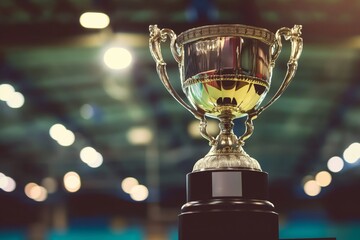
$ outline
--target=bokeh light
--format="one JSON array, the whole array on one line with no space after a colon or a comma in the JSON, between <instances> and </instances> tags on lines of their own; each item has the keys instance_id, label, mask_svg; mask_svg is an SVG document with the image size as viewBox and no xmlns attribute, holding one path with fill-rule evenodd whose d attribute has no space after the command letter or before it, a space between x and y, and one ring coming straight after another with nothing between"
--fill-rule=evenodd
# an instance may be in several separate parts
<instances>
[{"instance_id":1,"label":"bokeh light","mask_svg":"<svg viewBox=\"0 0 360 240\"><path fill-rule=\"evenodd\" d=\"M34 193L32 192L34 187L39 186L35 183L33 182L29 182L31 183L26 184L24 190L24 191L26 195L27 196L32 199L34 198L32 194Z\"/></svg>"},{"instance_id":2,"label":"bokeh light","mask_svg":"<svg viewBox=\"0 0 360 240\"><path fill-rule=\"evenodd\" d=\"M16 187L16 183L14 179L2 173L0 173L0 189L1 189L6 192L12 192L14 191Z\"/></svg>"},{"instance_id":3,"label":"bokeh light","mask_svg":"<svg viewBox=\"0 0 360 240\"><path fill-rule=\"evenodd\" d=\"M101 29L105 28L109 25L110 21L110 19L108 15L104 13L98 12L85 12L80 16L79 21L82 27L83 26L84 28L97 29Z\"/></svg>"},{"instance_id":4,"label":"bokeh light","mask_svg":"<svg viewBox=\"0 0 360 240\"><path fill-rule=\"evenodd\" d=\"M187 129L190 136L194 138L202 138L201 134L200 133L200 123L198 120L194 120L190 122ZM207 132L211 135L216 136L219 132L219 122L214 120L208 120L207 123Z\"/></svg>"},{"instance_id":5,"label":"bokeh light","mask_svg":"<svg viewBox=\"0 0 360 240\"><path fill-rule=\"evenodd\" d=\"M80 115L85 119L91 119L94 115L94 108L89 104L84 104L80 109Z\"/></svg>"},{"instance_id":6,"label":"bokeh light","mask_svg":"<svg viewBox=\"0 0 360 240\"><path fill-rule=\"evenodd\" d=\"M26 195L27 196L31 199L32 199L36 201L41 202L46 200L48 196L48 192L46 188L35 183L31 182L25 185L24 191Z\"/></svg>"},{"instance_id":7,"label":"bokeh light","mask_svg":"<svg viewBox=\"0 0 360 240\"><path fill-rule=\"evenodd\" d=\"M119 47L112 47L108 49L107 49L103 57L104 62L106 66L110 68L110 69L117 70L123 69L129 67L132 61L132 56L130 52L126 49Z\"/></svg>"},{"instance_id":8,"label":"bokeh light","mask_svg":"<svg viewBox=\"0 0 360 240\"><path fill-rule=\"evenodd\" d=\"M40 186L36 184L37 185L32 186L29 191L29 197L34 200L40 198L40 197L42 194L42 190L41 186Z\"/></svg>"},{"instance_id":9,"label":"bokeh light","mask_svg":"<svg viewBox=\"0 0 360 240\"><path fill-rule=\"evenodd\" d=\"M149 194L149 192L146 186L142 185L138 185L136 186L135 186L131 189L130 196L134 201L142 201L146 200Z\"/></svg>"},{"instance_id":10,"label":"bokeh light","mask_svg":"<svg viewBox=\"0 0 360 240\"><path fill-rule=\"evenodd\" d=\"M71 146L75 141L75 135L71 130L65 129L67 128L63 125L58 123L52 126L49 131L50 136L56 141L57 141L59 145L64 146Z\"/></svg>"},{"instance_id":11,"label":"bokeh light","mask_svg":"<svg viewBox=\"0 0 360 240\"><path fill-rule=\"evenodd\" d=\"M58 144L62 146L68 146L72 145L75 141L75 136L73 132L69 130L66 129L62 134L57 140Z\"/></svg>"},{"instance_id":12,"label":"bokeh light","mask_svg":"<svg viewBox=\"0 0 360 240\"><path fill-rule=\"evenodd\" d=\"M8 177L8 181L7 185L2 189L6 192L12 192L14 191L16 187L16 183L14 179L10 177Z\"/></svg>"},{"instance_id":13,"label":"bokeh light","mask_svg":"<svg viewBox=\"0 0 360 240\"><path fill-rule=\"evenodd\" d=\"M134 127L130 129L129 130L127 133L127 138L130 143L134 145L145 145L150 143L153 139L153 132L147 127Z\"/></svg>"},{"instance_id":14,"label":"bokeh light","mask_svg":"<svg viewBox=\"0 0 360 240\"><path fill-rule=\"evenodd\" d=\"M37 186L39 193L37 197L33 199L36 201L41 202L42 202L46 200L48 195L48 193L46 189L42 186Z\"/></svg>"},{"instance_id":15,"label":"bokeh light","mask_svg":"<svg viewBox=\"0 0 360 240\"><path fill-rule=\"evenodd\" d=\"M75 172L71 171L67 173L64 176L63 180L65 189L69 192L76 192L80 189L81 185L81 181L80 176Z\"/></svg>"},{"instance_id":16,"label":"bokeh light","mask_svg":"<svg viewBox=\"0 0 360 240\"><path fill-rule=\"evenodd\" d=\"M50 128L49 133L51 137L55 140L59 139L60 137L66 130L65 126L61 124L57 123L58 124L55 124Z\"/></svg>"},{"instance_id":17,"label":"bokeh light","mask_svg":"<svg viewBox=\"0 0 360 240\"><path fill-rule=\"evenodd\" d=\"M7 105L11 108L19 108L23 106L25 101L25 99L22 93L18 92L16 92L13 86L5 83L0 85L0 100L5 101Z\"/></svg>"},{"instance_id":18,"label":"bokeh light","mask_svg":"<svg viewBox=\"0 0 360 240\"><path fill-rule=\"evenodd\" d=\"M41 184L47 191L47 192L51 194L52 193L56 192L58 187L57 181L53 178L49 177L47 177L42 180Z\"/></svg>"},{"instance_id":19,"label":"bokeh light","mask_svg":"<svg viewBox=\"0 0 360 240\"><path fill-rule=\"evenodd\" d=\"M19 92L16 92L12 93L9 97L6 102L9 107L14 108L18 108L22 107L25 101L25 99L23 95Z\"/></svg>"},{"instance_id":20,"label":"bokeh light","mask_svg":"<svg viewBox=\"0 0 360 240\"><path fill-rule=\"evenodd\" d=\"M9 84L1 84L0 87L0 100L4 101L8 101L15 92L15 90L13 86Z\"/></svg>"},{"instance_id":21,"label":"bokeh light","mask_svg":"<svg viewBox=\"0 0 360 240\"><path fill-rule=\"evenodd\" d=\"M327 163L327 166L330 171L335 173L339 172L343 169L344 165L344 161L342 160L343 159L337 156L333 156L335 157L330 158Z\"/></svg>"},{"instance_id":22,"label":"bokeh light","mask_svg":"<svg viewBox=\"0 0 360 240\"><path fill-rule=\"evenodd\" d=\"M93 168L97 168L101 166L103 162L103 156L98 152L96 152L96 156L89 161L87 163L89 167Z\"/></svg>"},{"instance_id":23,"label":"bokeh light","mask_svg":"<svg viewBox=\"0 0 360 240\"><path fill-rule=\"evenodd\" d=\"M0 173L0 188L3 189L7 184L8 179L6 175L2 173Z\"/></svg>"},{"instance_id":24,"label":"bokeh light","mask_svg":"<svg viewBox=\"0 0 360 240\"><path fill-rule=\"evenodd\" d=\"M80 159L90 167L95 168L96 168L102 165L103 161L103 156L92 147L88 146L89 147L84 147L80 152Z\"/></svg>"},{"instance_id":25,"label":"bokeh light","mask_svg":"<svg viewBox=\"0 0 360 240\"><path fill-rule=\"evenodd\" d=\"M81 149L80 154L80 159L84 162L86 163L96 156L96 152L98 152L92 147L88 146Z\"/></svg>"},{"instance_id":26,"label":"bokeh light","mask_svg":"<svg viewBox=\"0 0 360 240\"><path fill-rule=\"evenodd\" d=\"M128 177L126 178L122 181L121 186L124 192L125 192L129 194L131 193L132 188L138 185L139 185L139 184L138 180L132 177Z\"/></svg>"},{"instance_id":27,"label":"bokeh light","mask_svg":"<svg viewBox=\"0 0 360 240\"><path fill-rule=\"evenodd\" d=\"M317 183L315 180L311 180L307 181L304 185L304 192L309 196L316 196L321 192L321 188Z\"/></svg>"},{"instance_id":28,"label":"bokeh light","mask_svg":"<svg viewBox=\"0 0 360 240\"><path fill-rule=\"evenodd\" d=\"M317 173L315 177L315 180L316 182L319 186L324 187L328 186L331 182L332 181L332 177L330 173L326 171L322 171L318 173Z\"/></svg>"},{"instance_id":29,"label":"bokeh light","mask_svg":"<svg viewBox=\"0 0 360 240\"><path fill-rule=\"evenodd\" d=\"M6 184L1 188L6 192L12 192L14 191L16 187L16 183L14 179L10 177L6 176L3 178L6 178Z\"/></svg>"},{"instance_id":30,"label":"bokeh light","mask_svg":"<svg viewBox=\"0 0 360 240\"><path fill-rule=\"evenodd\" d=\"M353 163L357 162L360 158L360 143L356 142L354 143L353 143L348 147L344 150L343 156L345 161L349 163Z\"/></svg>"}]
</instances>

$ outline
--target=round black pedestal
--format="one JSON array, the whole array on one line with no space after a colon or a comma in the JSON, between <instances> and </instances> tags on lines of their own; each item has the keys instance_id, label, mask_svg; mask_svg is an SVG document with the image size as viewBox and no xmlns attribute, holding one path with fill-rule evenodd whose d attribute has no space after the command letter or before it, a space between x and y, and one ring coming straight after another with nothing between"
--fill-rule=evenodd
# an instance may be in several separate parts
<instances>
[{"instance_id":1,"label":"round black pedestal","mask_svg":"<svg viewBox=\"0 0 360 240\"><path fill-rule=\"evenodd\" d=\"M274 210L274 205L267 200L267 194L268 184L267 173L263 172L239 169L241 170L218 170L194 172L187 175L187 203L183 205L179 219L179 240L216 240L223 239L230 240L234 239L255 240L278 240L278 215Z\"/></svg>"}]
</instances>

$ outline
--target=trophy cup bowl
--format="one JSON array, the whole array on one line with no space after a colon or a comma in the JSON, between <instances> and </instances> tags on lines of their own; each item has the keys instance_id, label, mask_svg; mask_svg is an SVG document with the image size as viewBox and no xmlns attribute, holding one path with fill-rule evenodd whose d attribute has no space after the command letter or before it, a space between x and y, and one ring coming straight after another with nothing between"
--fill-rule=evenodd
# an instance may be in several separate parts
<instances>
[{"instance_id":1,"label":"trophy cup bowl","mask_svg":"<svg viewBox=\"0 0 360 240\"><path fill-rule=\"evenodd\" d=\"M271 59L269 47L275 36L264 29L259 29L259 35L264 36L263 41L255 38L236 36L232 36L230 32L237 33L245 29L241 26L235 25L220 26L203 27L187 31L179 35L177 39L177 44L182 45L181 53L183 56L183 60L181 64L181 78L183 89L189 100L196 109L202 112L207 116L220 119L225 115L232 115L232 118L242 117L259 105L265 96L270 86L271 68Z\"/></svg>"},{"instance_id":2,"label":"trophy cup bowl","mask_svg":"<svg viewBox=\"0 0 360 240\"><path fill-rule=\"evenodd\" d=\"M193 171L230 168L242 168L262 171L259 163L245 152L242 147L246 139L250 137L254 130L253 121L264 110L280 97L290 83L297 69L297 62L302 50L301 25L296 25L292 28L281 28L275 34L262 28L236 24L227 24L225 25L216 25L204 26L187 30L178 36L170 29L160 29L155 25L150 25L150 51L156 63L159 76L165 87L178 102L200 120L200 131L203 137L207 139L212 147L207 155L195 163ZM270 87L273 68L282 48L282 37L291 42L291 52L286 75L280 87L273 97L263 107L259 107L268 92ZM160 43L166 41L169 36L170 42L170 49L179 66L180 77L183 91L191 105L187 104L174 89L169 81L166 69L166 64L162 57ZM220 134L215 138L206 132L206 117L219 119ZM244 134L238 138L233 132L233 119L247 116L245 123L246 129Z\"/></svg>"},{"instance_id":3,"label":"trophy cup bowl","mask_svg":"<svg viewBox=\"0 0 360 240\"><path fill-rule=\"evenodd\" d=\"M187 202L182 207L179 217L179 240L218 239L249 239L278 240L278 216L274 209L274 205L267 200L267 190L268 186L267 173L263 172L258 162L247 154L242 148L246 139L250 137L254 130L253 121L264 110L280 97L287 87L294 76L297 68L297 63L302 51L301 25L296 25L292 28L280 28L275 34L265 29L237 24L198 27L185 31L178 36L170 29L160 29L155 25L149 26L150 34L149 47L156 64L157 71L161 81L170 94L185 108L193 114L200 122L200 132L203 137L208 140L211 147L210 151L202 158L196 162L191 173L187 174ZM260 106L270 88L273 68L282 48L282 37L291 42L291 51L286 73L282 83L277 91L264 106ZM183 91L190 104L183 100L170 83L166 69L166 65L161 52L161 43L170 38L170 49L174 58L178 64ZM214 118L219 120L220 133L215 138L206 131L206 117ZM233 132L233 119L246 116L245 131L242 136L238 137Z\"/></svg>"}]
</instances>

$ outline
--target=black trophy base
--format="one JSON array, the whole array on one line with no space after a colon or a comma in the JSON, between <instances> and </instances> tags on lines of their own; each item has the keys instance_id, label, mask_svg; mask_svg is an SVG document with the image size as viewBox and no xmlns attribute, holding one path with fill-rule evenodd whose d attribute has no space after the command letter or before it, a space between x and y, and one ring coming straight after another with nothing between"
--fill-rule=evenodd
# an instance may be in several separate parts
<instances>
[{"instance_id":1,"label":"black trophy base","mask_svg":"<svg viewBox=\"0 0 360 240\"><path fill-rule=\"evenodd\" d=\"M234 170L216 170L195 172L187 174L187 202L182 208L179 218L179 240L199 240L203 239L212 240L218 239L235 240L278 240L278 215L274 210L274 205L267 200L267 196L268 182L267 173L263 172L240 169Z\"/></svg>"}]
</instances>

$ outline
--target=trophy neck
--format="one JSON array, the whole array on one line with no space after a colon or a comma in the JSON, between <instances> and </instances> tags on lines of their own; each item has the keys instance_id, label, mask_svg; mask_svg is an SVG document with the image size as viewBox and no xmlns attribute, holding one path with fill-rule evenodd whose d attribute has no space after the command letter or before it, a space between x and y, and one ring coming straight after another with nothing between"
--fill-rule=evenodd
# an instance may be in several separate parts
<instances>
[{"instance_id":1,"label":"trophy neck","mask_svg":"<svg viewBox=\"0 0 360 240\"><path fill-rule=\"evenodd\" d=\"M220 134L233 134L233 129L234 125L233 120L235 117L234 115L230 114L222 114L219 116L218 117L220 121L219 126L220 130Z\"/></svg>"},{"instance_id":2,"label":"trophy neck","mask_svg":"<svg viewBox=\"0 0 360 240\"><path fill-rule=\"evenodd\" d=\"M234 116L229 114L223 114L218 117L220 121L219 126L220 128L220 132L216 139L215 143L210 150L206 156L201 159L194 165L193 172L195 171L212 170L216 169L217 170L233 168L242 169L247 169L261 171L261 168L259 164L255 159L251 157L243 150L241 141L239 141L238 137L234 134L233 130L234 124L233 122Z\"/></svg>"},{"instance_id":3,"label":"trophy neck","mask_svg":"<svg viewBox=\"0 0 360 240\"><path fill-rule=\"evenodd\" d=\"M214 146L213 145L214 150L218 151L219 152L239 152L241 147L238 140L237 136L234 134L233 129L234 125L233 120L234 116L230 114L222 114L218 117L220 121L219 126L220 130L220 134L216 137L216 142Z\"/></svg>"}]
</instances>

